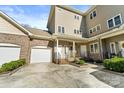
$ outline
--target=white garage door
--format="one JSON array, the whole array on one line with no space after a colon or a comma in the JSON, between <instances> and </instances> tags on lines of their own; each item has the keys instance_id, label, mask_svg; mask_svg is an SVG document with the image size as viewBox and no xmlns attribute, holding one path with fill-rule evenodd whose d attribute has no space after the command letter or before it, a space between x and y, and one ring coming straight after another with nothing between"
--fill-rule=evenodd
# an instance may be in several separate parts
<instances>
[{"instance_id":1,"label":"white garage door","mask_svg":"<svg viewBox=\"0 0 124 93\"><path fill-rule=\"evenodd\" d=\"M46 62L51 62L51 57L52 57L51 53L51 49L45 48L44 46L44 48L40 46L38 46L33 48L32 47L31 54L31 63L35 63Z\"/></svg>"},{"instance_id":2,"label":"white garage door","mask_svg":"<svg viewBox=\"0 0 124 93\"><path fill-rule=\"evenodd\" d=\"M0 44L0 65L3 65L1 64L6 63L14 60L18 60L20 56L20 47L16 45L10 44Z\"/></svg>"}]
</instances>

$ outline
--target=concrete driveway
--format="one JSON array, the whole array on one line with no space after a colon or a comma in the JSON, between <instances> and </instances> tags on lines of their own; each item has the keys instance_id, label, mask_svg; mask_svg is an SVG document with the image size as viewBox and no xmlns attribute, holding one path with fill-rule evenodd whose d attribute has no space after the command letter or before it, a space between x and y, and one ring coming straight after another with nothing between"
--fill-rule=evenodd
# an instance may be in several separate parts
<instances>
[{"instance_id":1,"label":"concrete driveway","mask_svg":"<svg viewBox=\"0 0 124 93\"><path fill-rule=\"evenodd\" d=\"M0 77L0 87L19 87L27 88L31 87L42 88L110 88L110 86L102 82L97 79L92 75L90 73L95 71L97 70L92 68L96 67L96 65L92 65L90 64L85 66L81 68L79 68L69 65L58 65L50 63L41 63L37 64L31 64L22 68L12 75L7 77Z\"/></svg>"}]
</instances>

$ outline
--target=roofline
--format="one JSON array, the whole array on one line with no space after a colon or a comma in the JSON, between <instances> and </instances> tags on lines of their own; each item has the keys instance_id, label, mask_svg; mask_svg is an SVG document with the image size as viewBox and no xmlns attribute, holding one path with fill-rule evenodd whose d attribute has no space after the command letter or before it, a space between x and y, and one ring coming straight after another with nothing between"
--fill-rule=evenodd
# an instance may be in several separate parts
<instances>
[{"instance_id":1,"label":"roofline","mask_svg":"<svg viewBox=\"0 0 124 93\"><path fill-rule=\"evenodd\" d=\"M91 11L95 9L97 5L92 5L83 15L85 16L91 12Z\"/></svg>"},{"instance_id":2,"label":"roofline","mask_svg":"<svg viewBox=\"0 0 124 93\"><path fill-rule=\"evenodd\" d=\"M13 25L25 33L25 34L29 35L33 34L31 33L22 26L12 18L2 11L0 9L0 16L2 17Z\"/></svg>"}]
</instances>

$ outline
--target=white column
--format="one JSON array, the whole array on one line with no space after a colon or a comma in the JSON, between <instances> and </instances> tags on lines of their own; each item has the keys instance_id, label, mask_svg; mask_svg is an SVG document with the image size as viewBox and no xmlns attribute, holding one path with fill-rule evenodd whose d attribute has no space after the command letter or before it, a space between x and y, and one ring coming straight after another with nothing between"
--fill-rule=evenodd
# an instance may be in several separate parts
<instances>
[{"instance_id":1,"label":"white column","mask_svg":"<svg viewBox=\"0 0 124 93\"><path fill-rule=\"evenodd\" d=\"M102 41L103 40L99 39L99 47L100 51L98 52L100 52L101 60L103 60L103 52Z\"/></svg>"},{"instance_id":2,"label":"white column","mask_svg":"<svg viewBox=\"0 0 124 93\"><path fill-rule=\"evenodd\" d=\"M73 41L73 56L75 59L75 41Z\"/></svg>"},{"instance_id":3,"label":"white column","mask_svg":"<svg viewBox=\"0 0 124 93\"><path fill-rule=\"evenodd\" d=\"M57 61L56 59L57 63L58 63L59 56L58 49L59 40L57 38L56 43L56 54L57 52L56 57Z\"/></svg>"}]
</instances>

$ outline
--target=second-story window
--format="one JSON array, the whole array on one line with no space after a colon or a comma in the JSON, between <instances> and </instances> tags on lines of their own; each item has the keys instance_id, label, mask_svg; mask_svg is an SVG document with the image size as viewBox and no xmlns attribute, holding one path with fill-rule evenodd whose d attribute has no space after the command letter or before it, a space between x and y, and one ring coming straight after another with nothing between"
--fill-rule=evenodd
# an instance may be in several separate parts
<instances>
[{"instance_id":1,"label":"second-story window","mask_svg":"<svg viewBox=\"0 0 124 93\"><path fill-rule=\"evenodd\" d=\"M100 31L101 30L100 25L97 25L96 27L97 31Z\"/></svg>"}]
</instances>

